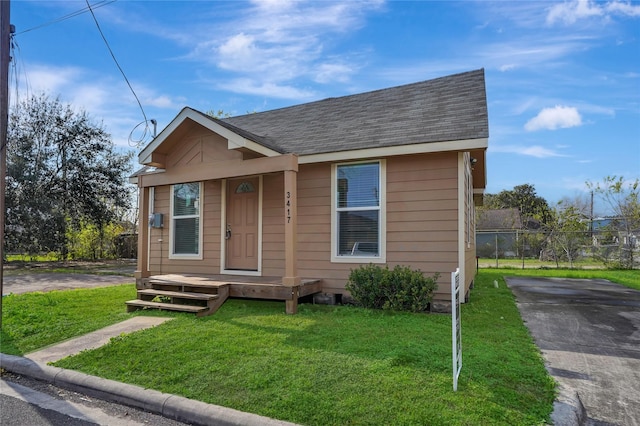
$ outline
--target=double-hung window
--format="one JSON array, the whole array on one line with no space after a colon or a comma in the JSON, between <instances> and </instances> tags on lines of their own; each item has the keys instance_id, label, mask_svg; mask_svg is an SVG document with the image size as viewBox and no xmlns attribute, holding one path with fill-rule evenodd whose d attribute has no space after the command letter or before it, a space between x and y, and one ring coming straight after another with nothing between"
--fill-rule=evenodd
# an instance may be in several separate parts
<instances>
[{"instance_id":1,"label":"double-hung window","mask_svg":"<svg viewBox=\"0 0 640 426\"><path fill-rule=\"evenodd\" d=\"M202 238L201 203L202 183L194 183L177 184L172 186L171 207L172 218L171 235L171 258L181 258L202 259Z\"/></svg>"},{"instance_id":2,"label":"double-hung window","mask_svg":"<svg viewBox=\"0 0 640 426\"><path fill-rule=\"evenodd\" d=\"M386 189L384 160L332 165L332 262L365 262L382 263L386 261L385 214L385 195Z\"/></svg>"}]
</instances>

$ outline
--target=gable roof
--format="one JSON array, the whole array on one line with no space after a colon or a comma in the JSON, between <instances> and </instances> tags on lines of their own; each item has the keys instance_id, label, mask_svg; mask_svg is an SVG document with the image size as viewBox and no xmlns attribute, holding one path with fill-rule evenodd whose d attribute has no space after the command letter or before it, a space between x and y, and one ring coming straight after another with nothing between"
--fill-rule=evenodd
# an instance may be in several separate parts
<instances>
[{"instance_id":1,"label":"gable roof","mask_svg":"<svg viewBox=\"0 0 640 426\"><path fill-rule=\"evenodd\" d=\"M473 71L406 85L359 94L329 99L263 112L222 119L221 121L260 137L279 152L305 155L426 143L481 139L488 139L488 121L484 69Z\"/></svg>"},{"instance_id":2,"label":"gable roof","mask_svg":"<svg viewBox=\"0 0 640 426\"><path fill-rule=\"evenodd\" d=\"M228 139L228 149L248 150L267 157L285 154L295 154L301 157L300 163L333 160L336 153L343 159L442 151L471 151L475 157L480 157L481 178L477 179L481 188L486 180L484 169L484 152L487 148L488 120L484 70L480 69L426 81L364 93L329 99L263 112L222 119L217 119L186 106L139 154L139 162L144 165L161 167L172 145L179 142L182 134L190 128L190 123L196 123Z\"/></svg>"}]
</instances>

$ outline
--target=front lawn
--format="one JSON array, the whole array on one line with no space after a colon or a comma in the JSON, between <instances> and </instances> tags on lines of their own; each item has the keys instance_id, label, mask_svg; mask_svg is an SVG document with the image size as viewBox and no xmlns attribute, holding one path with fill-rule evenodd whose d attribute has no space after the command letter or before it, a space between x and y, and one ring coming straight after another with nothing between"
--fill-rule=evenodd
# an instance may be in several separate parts
<instances>
[{"instance_id":1,"label":"front lawn","mask_svg":"<svg viewBox=\"0 0 640 426\"><path fill-rule=\"evenodd\" d=\"M3 296L2 327L0 338L0 349L4 354L23 355L49 345L103 328L131 317L124 308L124 301L135 298L135 285L129 284L119 286L95 288L21 294L11 294Z\"/></svg>"},{"instance_id":2,"label":"front lawn","mask_svg":"<svg viewBox=\"0 0 640 426\"><path fill-rule=\"evenodd\" d=\"M452 391L451 328L450 315L394 313L343 306L301 305L297 315L284 315L284 303L230 299L214 316L199 318L184 314L172 314L176 319L155 328L113 339L107 346L57 362L58 366L258 414L308 425L381 424L489 424L532 425L545 423L552 409L554 384L546 372L540 355L522 322L511 294L498 273L482 272L478 277L469 303L462 309L463 355L464 362L457 392ZM127 295L113 294L123 312ZM81 298L86 301L93 290L86 290ZM13 336L14 346L21 348L20 339ZM10 305L24 295L5 300ZM12 328L5 328L5 333L12 335ZM501 283L497 289L493 284L494 279Z\"/></svg>"}]
</instances>

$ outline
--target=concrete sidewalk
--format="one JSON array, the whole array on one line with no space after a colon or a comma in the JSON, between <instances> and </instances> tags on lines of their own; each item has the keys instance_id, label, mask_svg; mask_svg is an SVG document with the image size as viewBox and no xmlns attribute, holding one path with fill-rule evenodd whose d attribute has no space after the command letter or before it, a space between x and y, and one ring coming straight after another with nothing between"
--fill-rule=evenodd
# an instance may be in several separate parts
<instances>
[{"instance_id":1,"label":"concrete sidewalk","mask_svg":"<svg viewBox=\"0 0 640 426\"><path fill-rule=\"evenodd\" d=\"M13 356L0 353L0 367L10 372L48 382L56 386L97 398L137 408L182 422L195 425L254 426L294 426L294 424L198 401L149 389L92 376L82 373L46 365L47 362L52 362L88 349L93 349L104 345L113 337L155 326L172 318L138 316L92 333L57 344L29 354L24 357Z\"/></svg>"},{"instance_id":2,"label":"concrete sidewalk","mask_svg":"<svg viewBox=\"0 0 640 426\"><path fill-rule=\"evenodd\" d=\"M25 355L25 357L37 362L45 363L54 362L71 355L77 354L84 350L89 350L98 348L108 343L110 339L125 333L130 333L162 324L173 318L154 317L138 316L82 336L65 341Z\"/></svg>"}]
</instances>

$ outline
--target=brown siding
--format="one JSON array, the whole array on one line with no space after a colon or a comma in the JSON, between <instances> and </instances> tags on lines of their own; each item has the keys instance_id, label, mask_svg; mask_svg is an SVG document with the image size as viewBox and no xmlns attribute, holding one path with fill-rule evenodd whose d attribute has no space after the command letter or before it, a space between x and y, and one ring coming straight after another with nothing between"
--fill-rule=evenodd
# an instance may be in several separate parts
<instances>
[{"instance_id":1,"label":"brown siding","mask_svg":"<svg viewBox=\"0 0 640 426\"><path fill-rule=\"evenodd\" d=\"M429 154L414 156L392 157L387 159L387 192L386 196L387 218L387 264L391 267L400 264L421 270L431 276L439 271L441 287L438 292L437 298L448 298L449 273L457 266L458 217L457 212L457 153L445 154ZM342 292L351 269L358 267L359 263L331 263L331 165L327 164L301 165L298 177L298 267L301 276L307 278L323 278L325 292Z\"/></svg>"},{"instance_id":2,"label":"brown siding","mask_svg":"<svg viewBox=\"0 0 640 426\"><path fill-rule=\"evenodd\" d=\"M428 275L441 274L436 299L449 300L450 273L458 266L458 191L457 152L406 156L386 158L387 265L404 265L421 270ZM342 292L351 269L358 267L360 263L331 263L331 163L300 165L298 175L298 274L304 278L322 278L325 292ZM203 260L187 260L169 259L169 232L171 224L169 207L170 186L156 187L154 212L165 214L165 228L151 230L150 270L151 274L170 273L190 273L213 274L220 272L220 253L221 181L205 181L203 212ZM262 249L262 276L282 276L284 272L284 206L283 202L284 180L282 173L263 175L263 193L262 214L263 226ZM466 250L466 268L468 280L473 277L475 254L473 246ZM180 161L195 157L185 154Z\"/></svg>"},{"instance_id":3,"label":"brown siding","mask_svg":"<svg viewBox=\"0 0 640 426\"><path fill-rule=\"evenodd\" d=\"M204 128L200 128L200 132L195 130L174 147L172 151L167 156L167 163L166 168L170 169L174 167L189 166L196 166L202 163L212 163L236 159L242 159L242 153L234 151L230 151L227 147L227 140L217 134L213 134Z\"/></svg>"},{"instance_id":4,"label":"brown siding","mask_svg":"<svg viewBox=\"0 0 640 426\"><path fill-rule=\"evenodd\" d=\"M203 210L202 218L203 222L203 260L169 259L170 243L169 239L171 223L170 200L170 185L155 188L154 213L164 213L164 227L160 229L151 229L150 236L150 274L179 273L212 274L220 272L220 229L221 181L206 181L203 186L203 202L201 206Z\"/></svg>"},{"instance_id":5,"label":"brown siding","mask_svg":"<svg viewBox=\"0 0 640 426\"><path fill-rule=\"evenodd\" d=\"M457 153L441 153L391 158L387 162L387 262L389 266L404 265L423 271L429 276L440 273L439 286L435 299L448 299L450 275L457 265L458 217L458 196Z\"/></svg>"}]
</instances>

